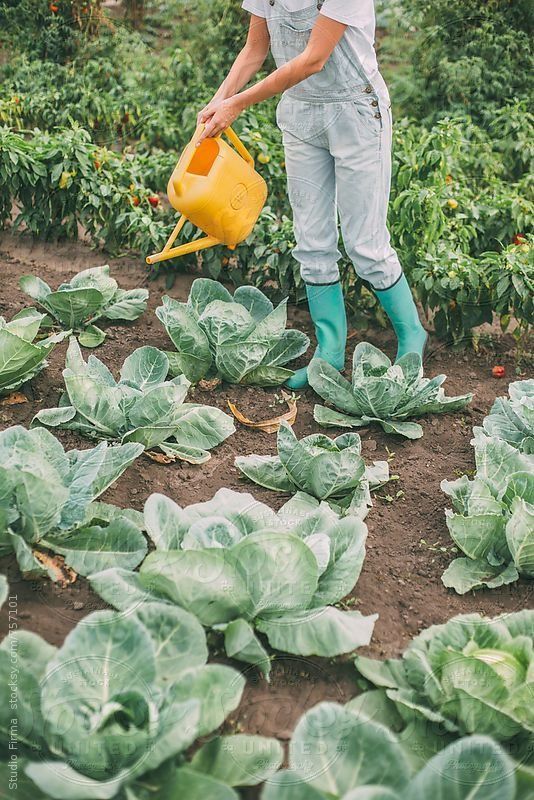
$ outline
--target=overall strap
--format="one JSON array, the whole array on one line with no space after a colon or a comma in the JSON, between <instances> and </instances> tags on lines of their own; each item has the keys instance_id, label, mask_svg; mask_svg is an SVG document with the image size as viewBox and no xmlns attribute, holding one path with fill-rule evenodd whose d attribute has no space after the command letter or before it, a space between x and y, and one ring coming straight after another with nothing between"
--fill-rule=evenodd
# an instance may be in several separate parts
<instances>
[{"instance_id":1,"label":"overall strap","mask_svg":"<svg viewBox=\"0 0 534 800\"><path fill-rule=\"evenodd\" d=\"M325 0L317 0L317 8L320 12L321 10ZM269 3L271 7L275 5L276 0L269 0Z\"/></svg>"}]
</instances>

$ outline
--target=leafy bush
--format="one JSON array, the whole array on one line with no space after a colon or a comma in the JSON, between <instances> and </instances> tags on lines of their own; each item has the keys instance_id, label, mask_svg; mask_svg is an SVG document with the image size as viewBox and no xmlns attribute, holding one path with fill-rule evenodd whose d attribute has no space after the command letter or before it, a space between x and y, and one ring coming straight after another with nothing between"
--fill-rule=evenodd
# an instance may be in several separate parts
<instances>
[{"instance_id":1,"label":"leafy bush","mask_svg":"<svg viewBox=\"0 0 534 800\"><path fill-rule=\"evenodd\" d=\"M143 525L141 515L106 504L93 502L119 477L142 451L142 445L132 443L110 448L104 441L93 449L65 451L59 441L45 429L28 431L19 425L0 432L0 553L15 552L21 572L27 577L44 576L48 573L46 551L63 555L66 565L83 575L112 566L135 568L146 554L146 542L140 531ZM49 574L54 577L53 569Z\"/></svg>"},{"instance_id":2,"label":"leafy bush","mask_svg":"<svg viewBox=\"0 0 534 800\"><path fill-rule=\"evenodd\" d=\"M66 392L61 396L59 408L41 410L34 418L32 425L39 424L78 431L86 437L124 442L137 442L145 448L159 447L169 458L188 461L195 464L205 463L210 457L209 450L223 441L235 431L232 419L217 408L184 402L190 383L182 376L166 382L170 362L165 354L153 347L146 346L136 349L125 361L120 372L120 381L116 381L106 366L92 354L85 363L76 339L72 336L67 353L66 367L63 372Z\"/></svg>"},{"instance_id":3,"label":"leafy bush","mask_svg":"<svg viewBox=\"0 0 534 800\"><path fill-rule=\"evenodd\" d=\"M32 632L17 631L18 686L25 700L18 707L18 789L27 797L64 799L107 798L147 800L214 796L237 800L237 795L229 786L238 783L254 784L268 777L282 762L281 746L274 740L260 737L227 737L222 741L233 751L223 781L215 776L216 763L206 765L206 747L212 752L221 740L217 739L199 750L191 763L186 763L185 752L196 739L213 732L240 703L245 681L236 670L220 664L206 664L207 650L203 629L192 615L176 607L159 603L148 603L125 616L111 611L98 611L89 615L69 634L59 651ZM13 633L0 644L0 675L9 682ZM6 704L0 713L2 728L11 724ZM3 778L8 771L7 760L2 766Z\"/></svg>"},{"instance_id":4,"label":"leafy bush","mask_svg":"<svg viewBox=\"0 0 534 800\"><path fill-rule=\"evenodd\" d=\"M239 287L232 296L219 282L208 279L198 279L193 282L187 304L177 301L167 296L163 296L163 305L155 311L176 348L177 353L168 353L172 372L183 375L193 383L213 373L229 383L242 383L250 385L279 386L295 373L282 366L303 354L309 346L309 338L298 330L286 330L287 314L287 300L274 309L270 300L259 290L251 286Z\"/></svg>"},{"instance_id":5,"label":"leafy bush","mask_svg":"<svg viewBox=\"0 0 534 800\"><path fill-rule=\"evenodd\" d=\"M248 478L261 486L276 491L292 493L302 492L319 500L327 500L336 512L354 514L364 520L372 503L369 489L376 488L389 480L389 466L387 462L374 462L373 467L367 468L361 454L361 441L358 434L348 433L333 439L321 434L314 434L298 440L292 429L286 422L282 422L277 437L278 456L238 456L235 460L236 467Z\"/></svg>"},{"instance_id":6,"label":"leafy bush","mask_svg":"<svg viewBox=\"0 0 534 800\"><path fill-rule=\"evenodd\" d=\"M113 569L91 576L91 584L100 596L117 609L125 609L148 596L179 605L197 616L203 625L224 632L226 653L231 657L258 666L268 678L271 661L255 631L265 634L272 648L299 655L337 656L369 643L377 615L365 617L356 611L341 611L332 606L352 591L359 576L365 555L366 525L353 516L341 520L328 506L298 494L277 513L248 495L221 488L210 501L182 508L165 496L154 494L145 503L145 527L155 547L143 564L139 574Z\"/></svg>"},{"instance_id":7,"label":"leafy bush","mask_svg":"<svg viewBox=\"0 0 534 800\"><path fill-rule=\"evenodd\" d=\"M514 800L516 796L516 783L513 772L513 764L503 749L490 738L483 736L466 737L446 747L418 769L409 762L402 742L384 726L372 720L362 719L347 706L324 702L306 712L299 721L291 739L289 753L289 768L274 775L262 792L261 800L427 800L432 797L440 798L453 797L457 800Z\"/></svg>"},{"instance_id":8,"label":"leafy bush","mask_svg":"<svg viewBox=\"0 0 534 800\"><path fill-rule=\"evenodd\" d=\"M84 270L73 277L69 282L61 284L55 292L40 278L28 274L20 278L19 287L33 299L64 328L70 331L80 331L78 338L81 344L87 347L96 347L104 341L106 333L93 324L99 319L116 320L136 320L146 309L149 291L145 289L121 290L114 279L110 277L108 265Z\"/></svg>"},{"instance_id":9,"label":"leafy bush","mask_svg":"<svg viewBox=\"0 0 534 800\"><path fill-rule=\"evenodd\" d=\"M518 772L532 790L534 775L531 745L534 722L531 699L533 690L532 675L534 612L526 610L489 619L478 614L459 615L444 624L432 626L413 639L401 658L381 661L357 656L355 663L357 671L374 689L359 696L350 704L353 710L399 732L412 756L419 761L432 750L439 750L454 737L475 733L491 736L504 743L518 765Z\"/></svg>"},{"instance_id":10,"label":"leafy bush","mask_svg":"<svg viewBox=\"0 0 534 800\"><path fill-rule=\"evenodd\" d=\"M527 0L482 2L478 0L402 0L406 13L416 22L419 32L414 61L417 94L421 95L419 103L423 114L461 108L467 109L473 115L481 116L492 106L500 107L503 103L503 86L507 97L529 97L528 75L533 65L530 43L533 21L532 5Z\"/></svg>"},{"instance_id":11,"label":"leafy bush","mask_svg":"<svg viewBox=\"0 0 534 800\"><path fill-rule=\"evenodd\" d=\"M9 323L0 316L0 397L16 389L39 373L46 365L45 359L57 343L62 339L63 335L51 336L45 339L35 342L38 333L45 316L32 307L23 310L14 316Z\"/></svg>"},{"instance_id":12,"label":"leafy bush","mask_svg":"<svg viewBox=\"0 0 534 800\"><path fill-rule=\"evenodd\" d=\"M474 429L475 460L477 470L473 481L464 476L454 482L442 481L441 488L452 500L455 512L447 511L447 524L451 537L465 556L454 560L442 576L443 583L461 594L482 587L494 588L517 580L520 575L534 578L534 380L512 383L509 388L510 399L498 398L482 427Z\"/></svg>"},{"instance_id":13,"label":"leafy bush","mask_svg":"<svg viewBox=\"0 0 534 800\"><path fill-rule=\"evenodd\" d=\"M365 342L357 345L353 358L352 384L323 359L313 359L308 370L310 384L320 397L340 409L342 413L325 406L315 406L314 419L321 425L335 427L364 427L373 422L379 423L386 433L393 433L412 439L420 438L424 433L420 424L406 421L407 419L433 413L444 413L463 409L472 401L472 394L449 398L445 396L441 386L447 378L444 374L431 379L424 378L421 358L418 354L410 353L401 358L394 366L386 355L370 344Z\"/></svg>"}]
</instances>

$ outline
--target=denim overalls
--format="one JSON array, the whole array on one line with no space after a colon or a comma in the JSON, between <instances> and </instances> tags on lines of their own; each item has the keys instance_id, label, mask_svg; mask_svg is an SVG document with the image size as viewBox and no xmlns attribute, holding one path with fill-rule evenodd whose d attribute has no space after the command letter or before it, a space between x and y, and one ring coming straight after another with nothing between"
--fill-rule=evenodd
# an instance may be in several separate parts
<instances>
[{"instance_id":1,"label":"denim overalls","mask_svg":"<svg viewBox=\"0 0 534 800\"><path fill-rule=\"evenodd\" d=\"M302 278L309 284L329 284L339 280L338 261L340 257L337 218L338 211L345 248L358 274L378 290L388 289L403 274L397 255L390 242L387 221L391 176L391 114L389 93L380 73L371 81L343 36L323 69L284 93L277 110L277 122L283 133L289 194L294 220L296 247L293 254L301 266ZM317 2L298 12L288 12L281 0L269 0L271 14L267 20L271 39L271 49L277 66L282 66L305 50L323 2Z\"/></svg>"}]
</instances>

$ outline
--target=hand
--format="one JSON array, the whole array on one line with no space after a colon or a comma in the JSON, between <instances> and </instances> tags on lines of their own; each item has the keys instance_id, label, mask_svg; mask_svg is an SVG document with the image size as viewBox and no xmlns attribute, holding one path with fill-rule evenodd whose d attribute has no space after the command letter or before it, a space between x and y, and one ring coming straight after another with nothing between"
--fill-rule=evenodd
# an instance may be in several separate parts
<instances>
[{"instance_id":1,"label":"hand","mask_svg":"<svg viewBox=\"0 0 534 800\"><path fill-rule=\"evenodd\" d=\"M223 99L218 99L214 98L197 114L197 125L204 124L211 119L216 110L221 104L223 101Z\"/></svg>"},{"instance_id":2,"label":"hand","mask_svg":"<svg viewBox=\"0 0 534 800\"><path fill-rule=\"evenodd\" d=\"M206 118L201 120L206 126L197 144L200 144L204 139L218 136L231 125L237 118L243 109L242 103L238 95L234 96L220 102L216 106L209 117L205 112L201 112Z\"/></svg>"}]
</instances>

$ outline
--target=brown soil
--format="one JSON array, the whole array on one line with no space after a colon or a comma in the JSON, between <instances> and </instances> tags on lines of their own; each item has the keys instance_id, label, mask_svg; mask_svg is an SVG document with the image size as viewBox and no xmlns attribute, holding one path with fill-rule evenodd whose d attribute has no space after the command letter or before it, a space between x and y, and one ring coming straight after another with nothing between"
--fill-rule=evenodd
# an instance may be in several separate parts
<instances>
[{"instance_id":1,"label":"brown soil","mask_svg":"<svg viewBox=\"0 0 534 800\"><path fill-rule=\"evenodd\" d=\"M507 380L516 378L511 340L502 339L483 352L459 354L433 342L427 362L428 374L447 373L447 394L474 392L473 406L462 414L422 419L425 436L416 443L389 437L375 428L361 431L365 459L391 459L391 472L400 478L379 493L367 522L369 529L368 550L363 572L352 598L362 613L380 613L371 646L364 652L379 657L397 656L420 630L463 612L481 612L489 616L530 606L533 588L525 582L461 597L444 588L439 578L452 558L444 514L447 499L440 490L440 480L474 469L473 452L470 443L472 425L479 424L497 395L506 394ZM227 727L287 740L301 714L322 699L344 702L357 692L351 659L332 661L280 655L275 661L269 688L251 669L243 702ZM233 464L236 454L274 453L276 437L239 426L236 434L214 452L212 458L203 468L181 463L163 467L142 456L103 498L110 502L141 509L150 492L164 492L183 505L208 499L222 486L250 492L251 487L240 478ZM81 577L69 588L61 589L49 581L23 582L13 558L4 558L0 568L8 573L12 594L17 594L19 626L37 632L56 646L82 617L103 605ZM30 271L55 286L78 270L103 263L105 257L79 244L46 245L5 234L0 235L0 261L3 279L0 313L8 318L27 304L17 285L19 276ZM96 355L116 372L129 352L146 343L168 349L167 336L153 313L166 291L163 278L150 283L150 312L135 323L113 327ZM53 351L48 368L24 389L28 403L0 408L0 426L28 425L37 410L56 405L60 393L66 344ZM251 418L267 418L286 409L278 403L279 390L224 386L214 391L195 391L197 400L227 409L228 399ZM146 273L140 259L112 259L112 271L126 289L146 283ZM300 397L295 429L300 437L316 430L312 415L315 400L312 390ZM370 331L365 336L392 354L395 340L390 331ZM169 294L184 300L194 276L180 274ZM278 508L286 498L254 486L255 497ZM309 320L305 309L290 309L291 323L309 329ZM71 433L59 433L67 446L83 448L91 445ZM499 381L491 377L491 365L504 364L507 378ZM1 619L2 636L8 628L5 610ZM362 337L357 332L351 339L350 351Z\"/></svg>"}]
</instances>

